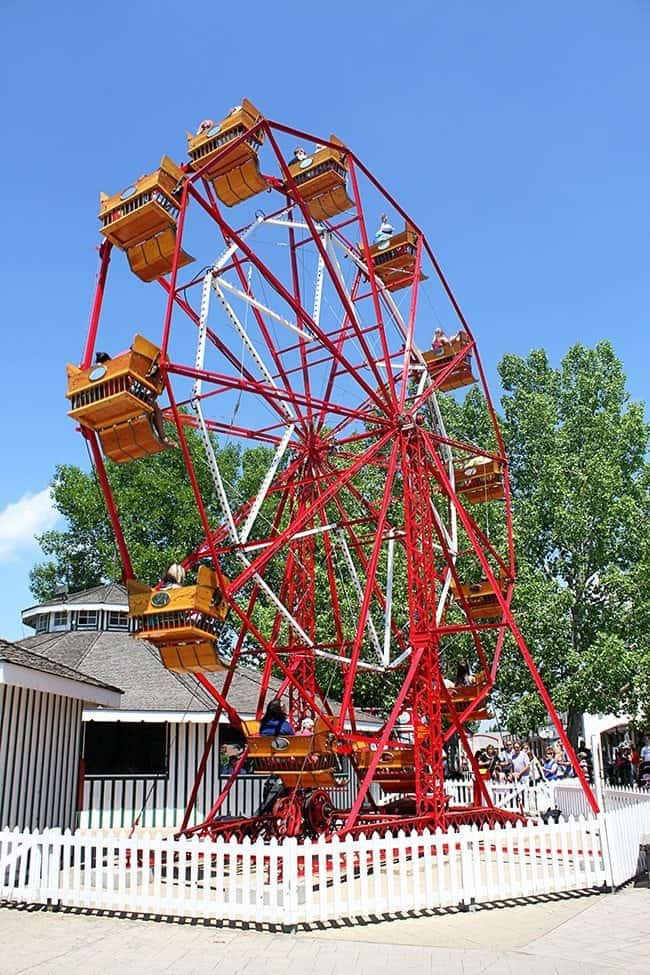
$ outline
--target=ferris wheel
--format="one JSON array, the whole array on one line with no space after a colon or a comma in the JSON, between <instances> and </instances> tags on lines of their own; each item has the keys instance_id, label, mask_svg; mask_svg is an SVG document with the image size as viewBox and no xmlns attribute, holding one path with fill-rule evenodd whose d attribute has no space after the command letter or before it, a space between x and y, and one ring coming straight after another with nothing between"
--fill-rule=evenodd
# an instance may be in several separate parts
<instances>
[{"instance_id":1,"label":"ferris wheel","mask_svg":"<svg viewBox=\"0 0 650 975\"><path fill-rule=\"evenodd\" d=\"M102 248L97 291L81 366L68 368L70 409L91 447L128 582L134 634L156 645L164 665L176 673L193 675L215 699L215 728L223 712L241 731L244 748L225 791L247 763L257 774L274 777L276 790L256 817L220 821L221 795L200 828L211 835L298 835L490 822L514 816L494 808L467 739L467 723L485 719L507 633L519 647L570 756L571 748L511 612L515 570L507 459L477 345L423 232L350 149L334 136L324 140L269 120L245 99L218 123L207 119L188 140L189 160L180 167L165 155L158 169L118 194L101 197ZM105 469L103 457L124 464L166 450L181 450L201 522L203 535L181 561L196 582L149 587L135 580L128 549ZM167 295L162 323L142 328L127 352L93 363L111 251L123 250L132 273ZM482 393L490 433L482 443L472 442L447 425L445 397L460 395L470 386ZM444 746L458 735L474 771L474 804L450 810L444 782ZM242 451L254 448L263 472L247 497L230 481L219 446L226 443ZM262 669L257 721L243 721L230 701L238 668L248 663ZM282 700L294 731L307 722L305 735L260 734L260 717L271 696ZM379 731L360 730L359 701L367 683L385 690L383 723ZM203 493L188 439L198 439L211 476L210 503ZM337 810L331 797L354 780L349 806ZM183 829L206 764L202 761ZM227 670L221 690L209 676Z\"/></svg>"}]
</instances>

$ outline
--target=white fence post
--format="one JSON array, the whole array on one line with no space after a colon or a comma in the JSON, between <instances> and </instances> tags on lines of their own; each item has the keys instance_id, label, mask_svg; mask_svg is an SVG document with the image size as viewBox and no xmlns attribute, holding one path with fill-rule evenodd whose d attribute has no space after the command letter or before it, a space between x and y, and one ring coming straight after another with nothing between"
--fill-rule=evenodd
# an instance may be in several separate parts
<instances>
[{"instance_id":1,"label":"white fence post","mask_svg":"<svg viewBox=\"0 0 650 975\"><path fill-rule=\"evenodd\" d=\"M294 837L284 838L281 849L282 853L283 915L283 930L292 934L297 929L299 900L298 896L298 858L297 839Z\"/></svg>"},{"instance_id":2,"label":"white fence post","mask_svg":"<svg viewBox=\"0 0 650 975\"><path fill-rule=\"evenodd\" d=\"M51 904L58 904L60 900L60 890L59 879L63 846L63 837L61 828L56 828L43 831L43 860L42 883L45 887L44 895Z\"/></svg>"},{"instance_id":3,"label":"white fence post","mask_svg":"<svg viewBox=\"0 0 650 975\"><path fill-rule=\"evenodd\" d=\"M472 911L476 910L475 901L475 892L474 873L472 859L472 853L473 839L471 827L463 824L459 830L457 835L460 846L460 897L459 906L461 910Z\"/></svg>"},{"instance_id":4,"label":"white fence post","mask_svg":"<svg viewBox=\"0 0 650 975\"><path fill-rule=\"evenodd\" d=\"M602 810L597 817L601 842L606 881L606 885L609 889L611 893L615 893L616 889L614 881L614 873L612 853L609 836L608 825L608 815Z\"/></svg>"},{"instance_id":5,"label":"white fence post","mask_svg":"<svg viewBox=\"0 0 650 975\"><path fill-rule=\"evenodd\" d=\"M601 813L605 813L606 809L603 783L604 785L604 773L602 755L602 746L600 734L591 736L592 770L594 789L598 805Z\"/></svg>"}]
</instances>

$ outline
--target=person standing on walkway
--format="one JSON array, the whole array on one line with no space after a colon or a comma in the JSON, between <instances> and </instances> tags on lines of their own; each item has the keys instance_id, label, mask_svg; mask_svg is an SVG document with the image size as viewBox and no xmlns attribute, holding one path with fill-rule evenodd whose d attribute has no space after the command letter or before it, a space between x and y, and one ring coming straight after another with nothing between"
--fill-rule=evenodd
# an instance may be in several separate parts
<instances>
[{"instance_id":1,"label":"person standing on walkway","mask_svg":"<svg viewBox=\"0 0 650 975\"><path fill-rule=\"evenodd\" d=\"M562 773L558 762L555 756L554 750L552 746L546 748L545 756L545 760L542 767L545 780L550 781L554 781L562 777Z\"/></svg>"},{"instance_id":2,"label":"person standing on walkway","mask_svg":"<svg viewBox=\"0 0 650 975\"><path fill-rule=\"evenodd\" d=\"M533 751L531 743L525 743L524 750L529 761L530 769L530 782L534 785L543 780L544 775L541 763Z\"/></svg>"},{"instance_id":3,"label":"person standing on walkway","mask_svg":"<svg viewBox=\"0 0 650 975\"><path fill-rule=\"evenodd\" d=\"M499 779L503 782L513 782L513 765L514 749L510 740L506 738L500 755L499 768Z\"/></svg>"},{"instance_id":4,"label":"person standing on walkway","mask_svg":"<svg viewBox=\"0 0 650 975\"><path fill-rule=\"evenodd\" d=\"M513 756L512 760L514 781L522 788L527 788L529 784L530 772L530 762L528 756L522 746L518 741L513 744Z\"/></svg>"},{"instance_id":5,"label":"person standing on walkway","mask_svg":"<svg viewBox=\"0 0 650 975\"><path fill-rule=\"evenodd\" d=\"M646 735L643 742L643 747L640 752L639 756L642 762L650 762L650 735Z\"/></svg>"}]
</instances>

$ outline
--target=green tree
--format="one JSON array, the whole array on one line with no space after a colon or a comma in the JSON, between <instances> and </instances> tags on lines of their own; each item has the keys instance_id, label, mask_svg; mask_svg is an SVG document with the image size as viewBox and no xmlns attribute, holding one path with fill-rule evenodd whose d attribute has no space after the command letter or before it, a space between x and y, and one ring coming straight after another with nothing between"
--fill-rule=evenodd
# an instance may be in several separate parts
<instances>
[{"instance_id":1,"label":"green tree","mask_svg":"<svg viewBox=\"0 0 650 975\"><path fill-rule=\"evenodd\" d=\"M140 580L152 584L158 580L166 565L191 551L203 537L202 526L179 448L126 464L107 463L107 472L136 575ZM121 576L121 567L114 537L96 476L70 464L56 467L52 487L55 504L68 523L63 529L45 532L38 540L47 559L34 567L31 573L31 589L38 600L50 598L62 585L72 591L88 588ZM242 452L236 447L229 445L217 450L220 469L237 497L243 501L256 489L268 464L268 449L256 448ZM198 435L187 429L186 436L210 522L217 525L221 516L211 475ZM226 574L233 567L223 564Z\"/></svg>"},{"instance_id":2,"label":"green tree","mask_svg":"<svg viewBox=\"0 0 650 975\"><path fill-rule=\"evenodd\" d=\"M582 711L635 710L648 705L634 672L648 670L648 466L645 460L650 435L641 404L630 402L622 366L609 342L601 342L592 350L576 344L568 352L557 370L551 366L544 350L533 351L526 359L506 354L499 368L505 394L502 400L514 503L514 522L520 577L514 608L556 706L568 712L568 731L575 741ZM504 671L500 698L512 721L522 729L540 722L540 708L532 706L532 684L518 655L510 653Z\"/></svg>"},{"instance_id":3,"label":"green tree","mask_svg":"<svg viewBox=\"0 0 650 975\"><path fill-rule=\"evenodd\" d=\"M575 740L582 711L621 711L650 719L650 549L647 536L650 471L645 459L649 433L640 404L630 402L621 365L609 343L602 342L594 350L575 345L555 370L543 350L535 350L526 359L507 354L499 365L504 390L502 427L510 466L517 565L514 613L556 706L569 714L569 732ZM546 711L514 641L507 641L493 702L504 724L521 733L533 732L546 722ZM480 448L494 446L486 402L475 387L462 400L449 396L441 397L441 406L449 434ZM472 514L497 547L503 550L505 524L498 504L474 506ZM466 636L459 636L447 656L472 653Z\"/></svg>"}]
</instances>

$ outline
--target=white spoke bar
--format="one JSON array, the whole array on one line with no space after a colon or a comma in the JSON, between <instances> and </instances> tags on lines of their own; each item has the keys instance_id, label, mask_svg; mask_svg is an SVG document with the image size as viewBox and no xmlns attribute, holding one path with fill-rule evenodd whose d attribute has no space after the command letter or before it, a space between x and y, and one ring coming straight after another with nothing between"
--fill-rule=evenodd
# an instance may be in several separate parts
<instances>
[{"instance_id":1,"label":"white spoke bar","mask_svg":"<svg viewBox=\"0 0 650 975\"><path fill-rule=\"evenodd\" d=\"M337 533L343 551L344 557L352 578L354 587L357 593L359 601L359 606L361 607L364 595L362 586L345 537L341 528ZM366 621L366 627L378 658L380 662L383 662L383 654L378 635L373 621L369 609ZM367 584L371 584L370 579Z\"/></svg>"},{"instance_id":2,"label":"white spoke bar","mask_svg":"<svg viewBox=\"0 0 650 975\"><path fill-rule=\"evenodd\" d=\"M448 567L445 577L436 612L436 624L440 625L444 610L452 578L451 571Z\"/></svg>"},{"instance_id":3,"label":"white spoke bar","mask_svg":"<svg viewBox=\"0 0 650 975\"><path fill-rule=\"evenodd\" d=\"M318 327L320 323L320 315L322 298L324 275L324 259L319 251L315 285L312 319Z\"/></svg>"},{"instance_id":4,"label":"white spoke bar","mask_svg":"<svg viewBox=\"0 0 650 975\"><path fill-rule=\"evenodd\" d=\"M222 268L239 248L239 243L233 243L226 248L217 260L212 266L212 271L217 272ZM259 215L253 223L240 234L240 240L246 239L259 224L264 221L264 215Z\"/></svg>"},{"instance_id":5,"label":"white spoke bar","mask_svg":"<svg viewBox=\"0 0 650 975\"><path fill-rule=\"evenodd\" d=\"M446 527L442 521L439 513L432 499L430 499L430 504L433 516L437 524L439 529L444 536L452 558L455 559L457 554L455 539L451 537ZM440 547L435 542L433 546L440 550Z\"/></svg>"},{"instance_id":6,"label":"white spoke bar","mask_svg":"<svg viewBox=\"0 0 650 975\"><path fill-rule=\"evenodd\" d=\"M306 537L310 535L323 533L327 531L333 531L339 528L338 523L332 523L325 526L321 526L293 534L287 539L287 543ZM264 541L260 542L252 543L242 546L243 551L249 552L266 548L273 544L273 541Z\"/></svg>"},{"instance_id":7,"label":"white spoke bar","mask_svg":"<svg viewBox=\"0 0 650 975\"><path fill-rule=\"evenodd\" d=\"M207 330L207 322L209 309L211 288L211 275L209 271L204 277L201 300L198 330L197 348L195 360L195 366L197 370L202 370L204 365ZM202 380L198 377L193 384L193 396L196 398L200 397L202 389Z\"/></svg>"},{"instance_id":8,"label":"white spoke bar","mask_svg":"<svg viewBox=\"0 0 650 975\"><path fill-rule=\"evenodd\" d=\"M392 533L388 540L387 565L386 599L384 641L383 652L383 661L384 665L388 665L390 658L391 626L392 620L393 575L394 561L395 538Z\"/></svg>"},{"instance_id":9,"label":"white spoke bar","mask_svg":"<svg viewBox=\"0 0 650 975\"><path fill-rule=\"evenodd\" d=\"M308 224L292 220L276 218L264 218L264 223L267 225L274 225L296 229L310 230L307 225Z\"/></svg>"},{"instance_id":10,"label":"white spoke bar","mask_svg":"<svg viewBox=\"0 0 650 975\"><path fill-rule=\"evenodd\" d=\"M221 289L222 281L219 282L213 281L212 285L220 301L232 323L258 367L260 371L269 384L279 391L279 388L258 352L240 320L223 293ZM283 400L279 397L277 405L291 423L295 423L296 419Z\"/></svg>"},{"instance_id":11,"label":"white spoke bar","mask_svg":"<svg viewBox=\"0 0 650 975\"><path fill-rule=\"evenodd\" d=\"M352 662L349 658L342 655L338 655L314 647L314 654L316 656L331 660L341 664L349 664ZM375 664L359 659L357 662L357 669L380 673L383 673L386 669L383 665Z\"/></svg>"},{"instance_id":12,"label":"white spoke bar","mask_svg":"<svg viewBox=\"0 0 650 975\"><path fill-rule=\"evenodd\" d=\"M291 423L288 427L281 441L276 450L274 457L262 483L240 534L240 541L244 544L247 540L256 518L263 503L273 479L295 429L295 425Z\"/></svg>"},{"instance_id":13,"label":"white spoke bar","mask_svg":"<svg viewBox=\"0 0 650 975\"><path fill-rule=\"evenodd\" d=\"M236 547L239 543L239 537L221 475L211 438L206 425L199 400L195 400L192 405L197 415L199 423L199 429L215 486L223 512L231 539ZM290 626L307 646L313 647L313 643L297 621L264 580L258 573L254 573L253 578L273 603ZM250 561L243 552L236 549L235 553L246 568L251 565Z\"/></svg>"},{"instance_id":14,"label":"white spoke bar","mask_svg":"<svg viewBox=\"0 0 650 975\"><path fill-rule=\"evenodd\" d=\"M225 289L253 307L254 307L307 340L313 341L314 337L312 333L305 331L253 297L233 285L224 278L219 278L219 287Z\"/></svg>"}]
</instances>

